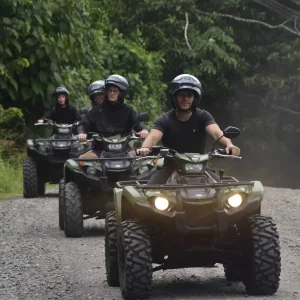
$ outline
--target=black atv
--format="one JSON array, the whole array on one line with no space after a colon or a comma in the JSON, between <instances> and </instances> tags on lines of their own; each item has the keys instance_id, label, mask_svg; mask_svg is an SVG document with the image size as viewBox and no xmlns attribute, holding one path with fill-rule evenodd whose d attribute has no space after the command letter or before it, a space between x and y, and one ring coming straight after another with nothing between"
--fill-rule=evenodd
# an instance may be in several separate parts
<instances>
[{"instance_id":1,"label":"black atv","mask_svg":"<svg viewBox=\"0 0 300 300\"><path fill-rule=\"evenodd\" d=\"M63 167L66 160L73 157L75 158L89 150L89 145L86 143L79 143L77 138L74 134L79 122L72 124L59 124L55 123L50 120L44 120L44 123L35 123L35 126L51 126L53 135L49 138L45 138L27 139L27 156L24 160L23 165L23 193L25 198L33 198L44 195L45 191L45 183L57 184L63 176Z\"/></svg>"},{"instance_id":2,"label":"black atv","mask_svg":"<svg viewBox=\"0 0 300 300\"><path fill-rule=\"evenodd\" d=\"M107 213L105 221L105 251L107 282L111 286L120 286L124 299L145 299L151 294L152 273L158 270L175 269L193 267L214 267L215 263L223 264L226 278L231 281L242 281L248 293L256 295L269 295L275 293L279 286L281 264L279 238L275 222L271 217L261 215L261 203L263 199L263 187L260 181L238 181L235 177L227 176L221 171L218 176L208 167L208 163L218 159L236 159L241 157L227 155L224 149L213 149L206 154L188 153L180 154L173 150L155 146L158 155L173 159L176 169L165 184L156 184L148 185L146 181L132 181L118 182L114 191L115 211ZM224 130L224 135L230 138L236 137L240 132L237 128L229 127Z\"/></svg>"},{"instance_id":3,"label":"black atv","mask_svg":"<svg viewBox=\"0 0 300 300\"><path fill-rule=\"evenodd\" d=\"M107 212L113 210L113 189L117 181L122 180L149 179L155 169L155 164L150 160L140 162L128 152L132 150L129 146L130 141L141 139L132 132L127 137L104 137L98 134L93 134L90 142L95 143L100 143L102 151L100 157L96 159L70 159L66 161L64 169L64 179L61 181L59 191L59 226L65 233L66 237L81 237L83 234L83 220L96 217L98 219L104 218ZM150 116L146 113L139 115L139 122L147 120Z\"/></svg>"}]
</instances>

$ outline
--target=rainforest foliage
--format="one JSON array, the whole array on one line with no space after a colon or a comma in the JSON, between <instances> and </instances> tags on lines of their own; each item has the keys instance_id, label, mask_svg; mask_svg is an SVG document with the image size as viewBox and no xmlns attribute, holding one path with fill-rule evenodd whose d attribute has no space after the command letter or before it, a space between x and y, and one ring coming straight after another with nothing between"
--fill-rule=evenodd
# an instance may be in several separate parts
<instances>
[{"instance_id":1,"label":"rainforest foliage","mask_svg":"<svg viewBox=\"0 0 300 300\"><path fill-rule=\"evenodd\" d=\"M221 127L232 125L239 127L243 134L235 141L242 149L243 159L242 170L254 170L253 158L257 160L257 168L264 177L272 175L277 183L287 176L293 177L294 173L286 170L294 167L300 145L300 34L298 30L298 19L281 11L272 10L255 0L108 0L53 0L49 1L35 0L2 0L0 6L0 139L12 140L22 144L22 139L15 138L17 133L26 138L27 129L54 103L50 95L56 86L64 85L71 91L71 100L78 108L89 105L86 88L94 80L103 79L111 74L120 74L126 77L130 84L130 92L126 100L140 112L146 111L151 114L151 121L169 107L167 99L167 83L180 73L189 73L199 77L203 86L202 107L211 112ZM290 7L290 12L300 10L300 5L297 0L279 2Z\"/></svg>"}]
</instances>

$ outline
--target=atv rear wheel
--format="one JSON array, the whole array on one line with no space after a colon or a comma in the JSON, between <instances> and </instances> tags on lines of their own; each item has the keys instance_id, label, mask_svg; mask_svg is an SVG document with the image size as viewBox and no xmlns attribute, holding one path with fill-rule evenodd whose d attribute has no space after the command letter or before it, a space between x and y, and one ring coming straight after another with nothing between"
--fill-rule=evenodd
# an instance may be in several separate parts
<instances>
[{"instance_id":1,"label":"atv rear wheel","mask_svg":"<svg viewBox=\"0 0 300 300\"><path fill-rule=\"evenodd\" d=\"M64 230L64 213L65 215L64 208L64 190L65 182L63 178L59 183L59 216L59 226L61 230Z\"/></svg>"},{"instance_id":2,"label":"atv rear wheel","mask_svg":"<svg viewBox=\"0 0 300 300\"><path fill-rule=\"evenodd\" d=\"M275 223L272 218L259 215L254 215L249 218L244 232L248 240L245 246L244 257L245 263L243 267L244 273L244 282L248 294L257 295L270 295L275 293L279 287L281 268L281 263L280 250L279 237Z\"/></svg>"},{"instance_id":3,"label":"atv rear wheel","mask_svg":"<svg viewBox=\"0 0 300 300\"><path fill-rule=\"evenodd\" d=\"M146 229L139 221L133 220L127 220L122 222L118 233L118 253L119 275L121 290L124 299L143 299L148 298L151 291L152 281L152 266L151 243L149 235Z\"/></svg>"},{"instance_id":4,"label":"atv rear wheel","mask_svg":"<svg viewBox=\"0 0 300 300\"><path fill-rule=\"evenodd\" d=\"M81 198L81 194L77 184L74 182L69 182L65 184L64 195L64 232L67 237L81 237L83 234L83 207Z\"/></svg>"},{"instance_id":5,"label":"atv rear wheel","mask_svg":"<svg viewBox=\"0 0 300 300\"><path fill-rule=\"evenodd\" d=\"M107 212L105 219L105 257L106 275L107 281L109 286L115 287L120 286L119 279L118 261L117 246L117 235L116 216L115 212Z\"/></svg>"},{"instance_id":6,"label":"atv rear wheel","mask_svg":"<svg viewBox=\"0 0 300 300\"><path fill-rule=\"evenodd\" d=\"M24 159L23 166L23 194L24 198L34 198L39 196L38 175L36 162L31 157L27 157Z\"/></svg>"}]
</instances>

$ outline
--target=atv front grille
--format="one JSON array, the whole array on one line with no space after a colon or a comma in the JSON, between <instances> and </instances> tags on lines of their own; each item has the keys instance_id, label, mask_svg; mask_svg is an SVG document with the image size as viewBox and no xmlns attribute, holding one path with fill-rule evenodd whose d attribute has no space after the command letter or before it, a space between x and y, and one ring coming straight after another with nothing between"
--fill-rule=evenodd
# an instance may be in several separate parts
<instances>
[{"instance_id":1,"label":"atv front grille","mask_svg":"<svg viewBox=\"0 0 300 300\"><path fill-rule=\"evenodd\" d=\"M199 206L192 205L187 203L184 200L183 209L184 210L186 217L186 221L187 225L191 227L200 226L207 227L215 225L217 221L216 208L216 203L214 202Z\"/></svg>"}]
</instances>

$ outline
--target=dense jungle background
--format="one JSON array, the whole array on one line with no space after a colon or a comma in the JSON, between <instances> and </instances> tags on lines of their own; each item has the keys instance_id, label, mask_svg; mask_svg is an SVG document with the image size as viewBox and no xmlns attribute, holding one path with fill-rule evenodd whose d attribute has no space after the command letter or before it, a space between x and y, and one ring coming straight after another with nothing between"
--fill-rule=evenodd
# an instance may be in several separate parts
<instances>
[{"instance_id":1,"label":"dense jungle background","mask_svg":"<svg viewBox=\"0 0 300 300\"><path fill-rule=\"evenodd\" d=\"M71 102L79 108L90 105L87 95L87 87L91 82L116 73L127 77L131 87L127 101L140 112L147 111L152 115L148 126L159 115L170 108L167 97L167 83L181 73L189 73L198 77L203 85L203 96L201 106L213 114L221 128L231 125L239 127L243 133L233 142L241 147L243 160L227 166L232 174L242 179L261 180L264 185L281 187L300 188L299 162L300 130L300 39L300 0L275 1L241 0L101 0L1 0L0 5L0 193L19 192L22 187L22 160L25 155L25 140L32 132L33 123L54 104L50 94L57 86L64 85L71 93Z\"/></svg>"}]
</instances>

